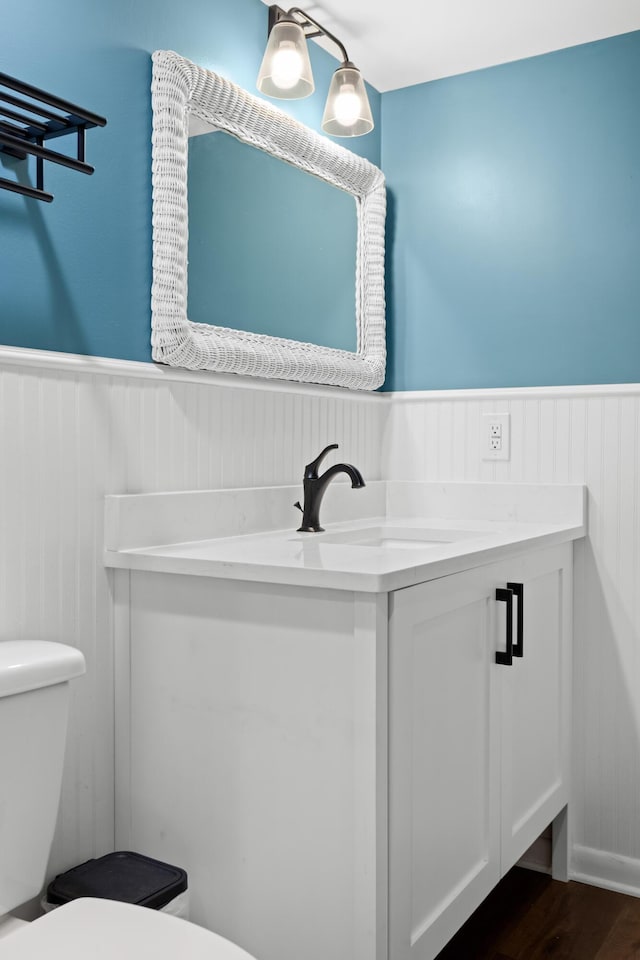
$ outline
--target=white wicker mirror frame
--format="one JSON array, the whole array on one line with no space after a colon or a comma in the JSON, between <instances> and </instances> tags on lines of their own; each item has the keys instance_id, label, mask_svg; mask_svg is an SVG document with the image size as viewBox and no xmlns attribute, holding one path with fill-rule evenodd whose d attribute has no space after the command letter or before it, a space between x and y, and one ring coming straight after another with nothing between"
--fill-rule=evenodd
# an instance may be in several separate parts
<instances>
[{"instance_id":1,"label":"white wicker mirror frame","mask_svg":"<svg viewBox=\"0 0 640 960\"><path fill-rule=\"evenodd\" d=\"M153 214L152 354L155 361L174 366L261 377L330 384L356 389L375 389L383 383L385 372L384 236L386 201L384 176L376 166L313 131L225 79L194 64L171 51L156 51L153 55L152 103L153 111L152 164ZM187 316L188 190L187 182L188 132L190 114L353 195L357 206L356 303L357 350L352 352L190 321Z\"/></svg>"}]
</instances>

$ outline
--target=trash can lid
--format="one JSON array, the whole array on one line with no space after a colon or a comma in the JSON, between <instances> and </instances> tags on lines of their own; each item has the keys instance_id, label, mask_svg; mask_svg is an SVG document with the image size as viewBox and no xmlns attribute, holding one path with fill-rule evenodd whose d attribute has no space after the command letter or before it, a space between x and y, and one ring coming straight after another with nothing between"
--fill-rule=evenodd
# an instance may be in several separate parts
<instances>
[{"instance_id":1,"label":"trash can lid","mask_svg":"<svg viewBox=\"0 0 640 960\"><path fill-rule=\"evenodd\" d=\"M60 905L76 899L90 897L119 901L159 909L188 888L187 874L183 869L130 851L118 851L99 858L90 860L56 876L47 889L48 903Z\"/></svg>"}]
</instances>

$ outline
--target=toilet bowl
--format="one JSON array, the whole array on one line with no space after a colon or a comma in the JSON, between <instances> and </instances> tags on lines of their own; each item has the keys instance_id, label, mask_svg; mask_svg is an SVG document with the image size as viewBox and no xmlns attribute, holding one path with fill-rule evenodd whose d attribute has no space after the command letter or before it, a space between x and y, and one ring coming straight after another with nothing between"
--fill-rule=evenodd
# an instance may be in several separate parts
<instances>
[{"instance_id":1,"label":"toilet bowl","mask_svg":"<svg viewBox=\"0 0 640 960\"><path fill-rule=\"evenodd\" d=\"M75 900L24 926L0 942L0 955L3 960L103 960L137 960L149 956L159 960L255 960L249 954L226 939L192 923L148 908L109 900L83 898Z\"/></svg>"},{"instance_id":2,"label":"toilet bowl","mask_svg":"<svg viewBox=\"0 0 640 960\"><path fill-rule=\"evenodd\" d=\"M66 734L70 681L86 672L84 658L78 650L61 644L41 641L0 641L0 809L4 813L0 821L0 958L4 960L136 960L150 955L156 960L255 960L247 952L220 936L183 919L144 907L112 900L85 898L73 900L32 923L19 923L10 917L11 911L37 896L43 886L59 802Z\"/></svg>"}]
</instances>

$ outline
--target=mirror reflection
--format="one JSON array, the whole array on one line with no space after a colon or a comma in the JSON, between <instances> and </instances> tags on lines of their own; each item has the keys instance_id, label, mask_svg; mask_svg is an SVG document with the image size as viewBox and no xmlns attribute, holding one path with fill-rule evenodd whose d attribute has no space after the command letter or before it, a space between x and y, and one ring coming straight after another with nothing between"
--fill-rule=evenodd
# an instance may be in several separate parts
<instances>
[{"instance_id":1,"label":"mirror reflection","mask_svg":"<svg viewBox=\"0 0 640 960\"><path fill-rule=\"evenodd\" d=\"M302 170L210 126L196 122L190 130L188 162L188 318L194 322L227 327L351 351L357 350L355 285L357 234L357 211L354 196Z\"/></svg>"}]
</instances>

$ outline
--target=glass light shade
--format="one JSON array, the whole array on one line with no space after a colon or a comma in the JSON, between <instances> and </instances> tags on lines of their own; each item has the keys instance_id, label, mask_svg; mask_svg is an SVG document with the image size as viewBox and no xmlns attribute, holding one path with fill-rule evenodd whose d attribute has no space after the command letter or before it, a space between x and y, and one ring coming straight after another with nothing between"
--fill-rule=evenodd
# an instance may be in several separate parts
<instances>
[{"instance_id":1,"label":"glass light shade","mask_svg":"<svg viewBox=\"0 0 640 960\"><path fill-rule=\"evenodd\" d=\"M321 126L325 132L335 137L351 137L367 134L373 129L374 124L365 86L359 71L352 63L346 63L336 70L331 81Z\"/></svg>"},{"instance_id":2,"label":"glass light shade","mask_svg":"<svg viewBox=\"0 0 640 960\"><path fill-rule=\"evenodd\" d=\"M260 91L270 97L282 99L297 99L306 97L313 93L314 85L310 61L304 31L299 24L289 20L283 20L276 23L271 31L257 80L257 86Z\"/></svg>"}]
</instances>

